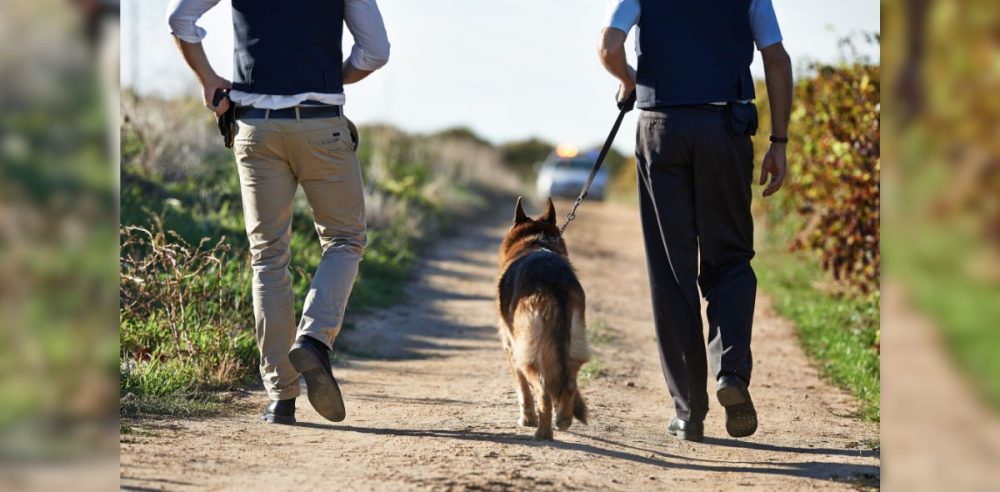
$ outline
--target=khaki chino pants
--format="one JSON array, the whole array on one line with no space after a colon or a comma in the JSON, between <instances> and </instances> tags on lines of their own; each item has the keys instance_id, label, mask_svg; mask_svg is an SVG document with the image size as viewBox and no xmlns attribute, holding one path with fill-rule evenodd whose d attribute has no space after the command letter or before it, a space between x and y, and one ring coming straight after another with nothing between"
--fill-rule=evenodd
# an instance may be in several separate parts
<instances>
[{"instance_id":1,"label":"khaki chino pants","mask_svg":"<svg viewBox=\"0 0 1000 492\"><path fill-rule=\"evenodd\" d=\"M360 167L345 117L294 120L296 119L244 119L239 121L234 147L239 174L247 235L249 239L253 274L253 300L255 319L255 336L261 356L260 371L266 391L272 400L295 398L300 394L297 371L292 367L287 354L297 336L308 335L331 347L341 327L346 306L366 244L365 208ZM323 254L305 300L302 317L296 326L289 268L294 195L298 186L302 187L312 211Z\"/></svg>"}]
</instances>

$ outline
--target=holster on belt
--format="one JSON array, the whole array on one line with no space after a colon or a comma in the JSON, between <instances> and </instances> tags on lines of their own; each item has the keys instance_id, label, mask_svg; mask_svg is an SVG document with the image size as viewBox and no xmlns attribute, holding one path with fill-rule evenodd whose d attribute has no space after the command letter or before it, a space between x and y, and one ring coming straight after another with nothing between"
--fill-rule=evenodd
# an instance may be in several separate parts
<instances>
[{"instance_id":1,"label":"holster on belt","mask_svg":"<svg viewBox=\"0 0 1000 492\"><path fill-rule=\"evenodd\" d=\"M349 119L345 115L344 119L346 120L349 130L350 135L353 143L353 147L354 151L357 151L360 142L359 137L359 133L357 128L355 124Z\"/></svg>"},{"instance_id":2,"label":"holster on belt","mask_svg":"<svg viewBox=\"0 0 1000 492\"><path fill-rule=\"evenodd\" d=\"M729 102L725 107L725 121L728 132L735 137L755 135L758 129L758 114L756 106L753 102Z\"/></svg>"},{"instance_id":3,"label":"holster on belt","mask_svg":"<svg viewBox=\"0 0 1000 492\"><path fill-rule=\"evenodd\" d=\"M225 147L232 148L237 130L236 125L236 105L229 99L229 106L227 110L220 115L216 115L217 123L220 132L223 138ZM229 89L217 89L213 96L213 105L217 106L221 103L223 99L228 99Z\"/></svg>"}]
</instances>

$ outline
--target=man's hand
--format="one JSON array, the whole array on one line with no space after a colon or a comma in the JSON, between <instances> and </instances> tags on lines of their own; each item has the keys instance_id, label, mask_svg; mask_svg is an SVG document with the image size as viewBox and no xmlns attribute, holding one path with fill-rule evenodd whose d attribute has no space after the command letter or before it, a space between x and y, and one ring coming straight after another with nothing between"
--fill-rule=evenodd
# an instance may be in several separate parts
<instances>
[{"instance_id":1,"label":"man's hand","mask_svg":"<svg viewBox=\"0 0 1000 492\"><path fill-rule=\"evenodd\" d=\"M617 101L625 101L635 90L636 82L635 83L636 76L636 72L631 66L627 66L628 78L622 81L620 86Z\"/></svg>"},{"instance_id":2,"label":"man's hand","mask_svg":"<svg viewBox=\"0 0 1000 492\"><path fill-rule=\"evenodd\" d=\"M216 91L222 89L228 89L232 87L231 82L217 75L213 75L202 81L203 93L205 106L212 111L218 116L224 114L229 108L230 103L228 98L223 98L217 107L213 103Z\"/></svg>"},{"instance_id":3,"label":"man's hand","mask_svg":"<svg viewBox=\"0 0 1000 492\"><path fill-rule=\"evenodd\" d=\"M770 176L770 182L763 192L763 196L767 197L775 193L782 187L787 173L786 144L773 142L763 160L759 184L763 185L768 182L768 176Z\"/></svg>"}]
</instances>

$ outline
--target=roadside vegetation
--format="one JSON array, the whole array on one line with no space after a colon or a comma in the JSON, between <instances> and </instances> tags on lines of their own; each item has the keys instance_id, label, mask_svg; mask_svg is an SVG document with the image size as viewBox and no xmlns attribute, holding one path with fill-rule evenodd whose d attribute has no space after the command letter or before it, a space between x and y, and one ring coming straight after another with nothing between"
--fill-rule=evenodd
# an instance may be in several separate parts
<instances>
[{"instance_id":1,"label":"roadside vegetation","mask_svg":"<svg viewBox=\"0 0 1000 492\"><path fill-rule=\"evenodd\" d=\"M990 0L966 0L928 3L923 19L912 20L910 4L899 0L883 2L883 23L890 38L885 46L913 46L912 39L921 39L930 49L911 54L899 49L883 51L889 71L891 116L887 123L887 153L892 172L888 176L891 187L886 236L887 274L906 295L906 302L932 319L952 360L981 400L1000 414L1000 359L994 351L1000 343L997 321L1000 317L1000 143L996 131L1000 105L983 103L984 99L994 102L1000 72L980 69L996 57L996 7Z\"/></svg>"},{"instance_id":2,"label":"roadside vegetation","mask_svg":"<svg viewBox=\"0 0 1000 492\"><path fill-rule=\"evenodd\" d=\"M227 396L217 393L256 386L258 355L252 332L253 326L248 245L243 226L239 185L232 154L223 148L209 115L194 102L141 100L127 94L123 96L125 120L122 131L122 185L120 242L120 401L122 416L161 414L200 415L217 411ZM464 129L451 130L432 135L410 135L388 126L362 127L359 152L364 170L369 231L369 244L348 309L348 324L351 314L397 301L407 272L425 241L448 227L454 220L483 209L494 195L511 193L518 183L495 148ZM321 253L307 202L301 194L295 200L292 245L292 277L298 312Z\"/></svg>"},{"instance_id":3,"label":"roadside vegetation","mask_svg":"<svg viewBox=\"0 0 1000 492\"><path fill-rule=\"evenodd\" d=\"M758 253L754 262L761 289L774 299L777 312L795 322L802 345L827 377L856 396L860 400L859 417L876 422L880 421L880 229L881 207L880 172L880 66L852 55L849 60L836 65L813 64L796 84L791 126L793 138L788 147L789 180L778 194L765 200L755 196L755 213L758 225ZM761 127L754 141L758 164L769 146L770 120L764 84L758 86ZM867 42L878 42L876 34ZM850 51L850 40L843 44Z\"/></svg>"}]
</instances>

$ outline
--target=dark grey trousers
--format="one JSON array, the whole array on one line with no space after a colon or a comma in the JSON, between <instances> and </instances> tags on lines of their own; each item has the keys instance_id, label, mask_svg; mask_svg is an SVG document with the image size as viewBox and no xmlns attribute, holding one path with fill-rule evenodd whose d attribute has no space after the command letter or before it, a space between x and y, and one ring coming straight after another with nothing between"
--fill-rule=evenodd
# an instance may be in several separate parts
<instances>
[{"instance_id":1,"label":"dark grey trousers","mask_svg":"<svg viewBox=\"0 0 1000 492\"><path fill-rule=\"evenodd\" d=\"M656 332L663 371L679 417L691 421L703 421L708 409L706 382L709 361L716 378L723 373L734 373L749 382L752 368L750 342L757 280L749 262L753 256L753 227L750 207L753 170L753 152L750 136L733 136L726 130L724 109L708 107L677 107L641 112L638 125L636 153L640 202ZM709 325L708 362L701 318L699 287L706 301Z\"/></svg>"}]
</instances>

